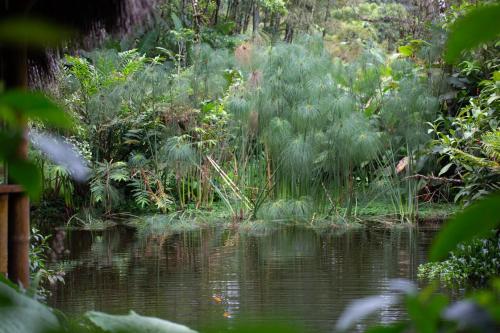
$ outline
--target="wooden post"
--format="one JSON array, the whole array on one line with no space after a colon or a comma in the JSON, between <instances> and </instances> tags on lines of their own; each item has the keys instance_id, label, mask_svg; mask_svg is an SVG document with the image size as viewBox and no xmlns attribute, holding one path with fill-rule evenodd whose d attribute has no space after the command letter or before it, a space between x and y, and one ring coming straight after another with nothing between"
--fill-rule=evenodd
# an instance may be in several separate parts
<instances>
[{"instance_id":1,"label":"wooden post","mask_svg":"<svg viewBox=\"0 0 500 333\"><path fill-rule=\"evenodd\" d=\"M29 210L29 198L23 193L14 193L9 196L8 213L9 222L8 227L8 276L10 280L26 288L29 287L29 247L30 233Z\"/></svg>"},{"instance_id":2,"label":"wooden post","mask_svg":"<svg viewBox=\"0 0 500 333\"><path fill-rule=\"evenodd\" d=\"M0 193L0 274L7 276L8 270L8 194L6 193L4 194Z\"/></svg>"},{"instance_id":3,"label":"wooden post","mask_svg":"<svg viewBox=\"0 0 500 333\"><path fill-rule=\"evenodd\" d=\"M13 193L9 195L8 204L8 277L15 283L22 284L25 288L29 287L29 250L30 228L29 199L27 195L23 193ZM27 75L27 50L26 46L18 45L3 45L0 51L0 56L2 61L1 74L6 89L27 89L28 84ZM10 15L23 15L29 7L30 0L18 0L11 3L7 10L7 17ZM16 150L17 157L23 159L27 158L28 151L27 128L25 125L23 138Z\"/></svg>"}]
</instances>

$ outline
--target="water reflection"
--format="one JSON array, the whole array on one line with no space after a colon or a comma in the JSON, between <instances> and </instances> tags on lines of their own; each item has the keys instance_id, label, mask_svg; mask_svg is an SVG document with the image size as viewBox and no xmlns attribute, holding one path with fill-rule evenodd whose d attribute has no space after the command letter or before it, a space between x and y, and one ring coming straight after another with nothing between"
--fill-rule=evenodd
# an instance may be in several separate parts
<instances>
[{"instance_id":1,"label":"water reflection","mask_svg":"<svg viewBox=\"0 0 500 333\"><path fill-rule=\"evenodd\" d=\"M339 234L319 234L311 230L295 229L278 230L263 236L255 236L232 231L212 230L196 231L175 235L165 235L139 239L133 231L125 229L116 229L99 233L73 232L67 234L67 246L71 253L66 259L71 268L66 277L66 283L56 287L50 300L51 305L68 312L77 314L92 309L114 313L126 313L130 308L141 314L169 319L197 329L222 324L229 328L235 319L244 318L253 322L274 319L288 322L292 320L314 332L331 332L340 313L351 300L388 291L389 279L398 278L416 279L416 267L424 261L433 232L413 229L385 230L357 230ZM374 321L385 323L400 318L403 312L396 306L391 306L379 312Z\"/></svg>"}]
</instances>

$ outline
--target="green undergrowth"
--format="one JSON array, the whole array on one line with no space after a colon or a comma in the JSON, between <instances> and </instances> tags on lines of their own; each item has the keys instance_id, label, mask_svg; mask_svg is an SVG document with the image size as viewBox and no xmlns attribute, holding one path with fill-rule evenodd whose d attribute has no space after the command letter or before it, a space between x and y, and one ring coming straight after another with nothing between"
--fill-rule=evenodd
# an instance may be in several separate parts
<instances>
[{"instance_id":1,"label":"green undergrowth","mask_svg":"<svg viewBox=\"0 0 500 333\"><path fill-rule=\"evenodd\" d=\"M419 207L419 220L424 222L429 221L436 221L441 222L447 219L455 214L461 210L460 206L455 204L450 203L444 204L437 204L432 203L428 204L424 204Z\"/></svg>"},{"instance_id":2,"label":"green undergrowth","mask_svg":"<svg viewBox=\"0 0 500 333\"><path fill-rule=\"evenodd\" d=\"M461 209L458 205L449 203L419 203L417 217L418 221L422 222L435 221L440 223ZM399 217L394 213L394 209L390 204L381 202L372 202L358 208L356 212L357 217L362 220L374 220L389 222L394 223L392 222L398 221Z\"/></svg>"},{"instance_id":3,"label":"green undergrowth","mask_svg":"<svg viewBox=\"0 0 500 333\"><path fill-rule=\"evenodd\" d=\"M443 261L425 263L419 266L418 271L418 278L426 280L436 280L448 286L461 286L465 285L484 286L491 278L500 275L500 237L496 234L489 238L481 239L477 239L467 244L460 244L457 249L451 252L449 258Z\"/></svg>"}]
</instances>

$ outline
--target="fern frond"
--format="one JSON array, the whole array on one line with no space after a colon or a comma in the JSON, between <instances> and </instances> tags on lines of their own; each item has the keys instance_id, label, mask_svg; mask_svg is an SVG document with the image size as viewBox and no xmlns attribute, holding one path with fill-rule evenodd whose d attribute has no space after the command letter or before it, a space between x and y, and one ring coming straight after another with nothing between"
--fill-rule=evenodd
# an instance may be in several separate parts
<instances>
[{"instance_id":1,"label":"fern frond","mask_svg":"<svg viewBox=\"0 0 500 333\"><path fill-rule=\"evenodd\" d=\"M484 133L482 137L482 146L485 152L485 155L489 157L491 159L495 161L500 161L500 131L496 130L496 131Z\"/></svg>"}]
</instances>

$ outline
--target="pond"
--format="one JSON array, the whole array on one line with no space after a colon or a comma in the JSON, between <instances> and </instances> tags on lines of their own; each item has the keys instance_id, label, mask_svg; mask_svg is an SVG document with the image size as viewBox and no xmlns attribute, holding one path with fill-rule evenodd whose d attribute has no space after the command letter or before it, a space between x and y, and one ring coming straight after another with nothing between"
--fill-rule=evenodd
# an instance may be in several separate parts
<instances>
[{"instance_id":1,"label":"pond","mask_svg":"<svg viewBox=\"0 0 500 333\"><path fill-rule=\"evenodd\" d=\"M415 280L418 265L424 262L434 231L415 228L371 229L359 229L342 232L320 233L307 229L295 228L281 229L258 235L228 230L208 229L168 235L141 237L134 231L125 227L99 232L72 231L67 233L65 243L68 253L64 260L69 268L64 283L53 288L48 304L71 314L79 314L92 309L117 314L125 314L131 309L142 315L154 316L185 324L197 330L216 325L230 328L238 318L256 322L274 320L288 323L294 322L305 330L315 332L331 332L342 311L352 300L388 291L390 279L403 278ZM381 310L371 321L383 323L401 318L404 314L400 307L394 306Z\"/></svg>"}]
</instances>

